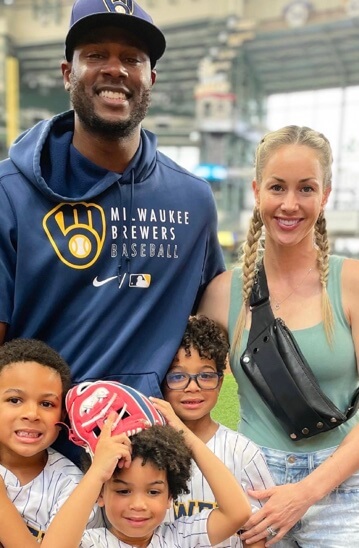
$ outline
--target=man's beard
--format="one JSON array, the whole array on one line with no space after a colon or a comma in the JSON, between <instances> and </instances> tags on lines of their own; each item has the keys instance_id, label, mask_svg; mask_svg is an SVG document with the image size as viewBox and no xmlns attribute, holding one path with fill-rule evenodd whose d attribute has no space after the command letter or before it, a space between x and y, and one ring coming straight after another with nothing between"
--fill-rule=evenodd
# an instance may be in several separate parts
<instances>
[{"instance_id":1,"label":"man's beard","mask_svg":"<svg viewBox=\"0 0 359 548\"><path fill-rule=\"evenodd\" d=\"M150 105L151 91L151 87L143 90L140 94L134 109L127 120L116 120L112 121L99 117L95 112L92 100L86 94L84 85L72 74L70 98L75 112L83 125L89 132L97 135L109 140L116 140L121 138L125 138L131 135L140 124L147 114Z\"/></svg>"}]
</instances>

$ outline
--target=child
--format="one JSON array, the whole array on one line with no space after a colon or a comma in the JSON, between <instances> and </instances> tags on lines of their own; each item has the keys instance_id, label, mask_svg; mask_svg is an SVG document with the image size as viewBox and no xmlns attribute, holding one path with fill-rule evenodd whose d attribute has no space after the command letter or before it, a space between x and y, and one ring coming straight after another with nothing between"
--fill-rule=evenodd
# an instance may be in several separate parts
<instances>
[{"instance_id":1,"label":"child","mask_svg":"<svg viewBox=\"0 0 359 548\"><path fill-rule=\"evenodd\" d=\"M273 481L262 454L257 446L242 435L215 422L210 413L216 404L223 379L228 349L227 339L217 324L204 316L190 318L179 348L163 384L164 397L171 405L176 414L225 464L241 484L245 492L249 489L264 489L274 485ZM209 485L198 468L194 465L189 487L189 494L181 496L168 514L172 520L184 515L191 515L205 508L216 507L216 500ZM235 535L231 540L230 546L235 547L243 546L239 537ZM251 498L252 508L260 507L261 502ZM251 546L261 547L265 545L263 540Z\"/></svg>"},{"instance_id":2,"label":"child","mask_svg":"<svg viewBox=\"0 0 359 548\"><path fill-rule=\"evenodd\" d=\"M43 548L88 548L92 547L123 548L137 547L206 548L222 541L236 531L250 517L250 505L241 487L227 468L177 417L167 402L153 398L153 416L158 410L163 412L168 425L151 425L146 414L142 423L145 430L138 432L141 416L138 410L126 412L129 406L120 393L126 390L123 384L116 392L115 383L104 383L82 401L79 410L69 411L69 416L82 424L80 428L74 423L74 430L79 438L86 439L94 453L93 462L79 485L62 507L49 528L43 542ZM173 523L163 523L166 512L175 497L187 489L187 483L190 476L191 458L193 458L211 486L218 503L218 508L205 510L196 516L182 518ZM102 528L84 531L86 521L93 505L98 501L105 510L109 525L108 529ZM121 417L130 424L135 420L137 433L128 435L121 426ZM88 429L85 433L83 426L84 422ZM102 431L98 437L98 425ZM145 402L147 409L151 402ZM71 395L69 401L72 406Z\"/></svg>"},{"instance_id":3,"label":"child","mask_svg":"<svg viewBox=\"0 0 359 548\"><path fill-rule=\"evenodd\" d=\"M0 509L0 541L7 547L13 537L18 546L37 546L53 518L61 506L79 482L82 476L80 471L73 463L50 447L57 437L64 414L64 397L70 385L70 369L59 354L42 342L29 339L17 339L0 346ZM101 511L92 513L89 525L94 527L103 523ZM13 528L9 526L7 515L20 516L24 518ZM3 537L4 533L11 537Z\"/></svg>"}]
</instances>

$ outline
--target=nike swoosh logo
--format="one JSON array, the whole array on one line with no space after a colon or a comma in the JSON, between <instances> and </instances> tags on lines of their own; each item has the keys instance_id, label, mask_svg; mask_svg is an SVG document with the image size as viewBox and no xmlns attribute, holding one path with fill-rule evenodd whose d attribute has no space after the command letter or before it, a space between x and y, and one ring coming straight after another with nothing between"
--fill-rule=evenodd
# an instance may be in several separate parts
<instances>
[{"instance_id":1,"label":"nike swoosh logo","mask_svg":"<svg viewBox=\"0 0 359 548\"><path fill-rule=\"evenodd\" d=\"M93 286L95 287L99 287L107 283L112 280L117 279L117 276L113 276L105 279L103 280L98 280L98 277L96 276L93 281Z\"/></svg>"}]
</instances>

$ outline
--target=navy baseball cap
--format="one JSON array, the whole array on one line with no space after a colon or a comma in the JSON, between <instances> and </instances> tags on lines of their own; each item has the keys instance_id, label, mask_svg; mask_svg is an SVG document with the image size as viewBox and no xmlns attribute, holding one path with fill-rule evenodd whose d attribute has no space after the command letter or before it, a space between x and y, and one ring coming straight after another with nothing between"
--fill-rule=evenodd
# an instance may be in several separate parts
<instances>
[{"instance_id":1,"label":"navy baseball cap","mask_svg":"<svg viewBox=\"0 0 359 548\"><path fill-rule=\"evenodd\" d=\"M138 36L143 42L147 46L152 67L156 64L156 62L163 54L166 47L166 43L164 35L153 23L151 16L144 11L135 1L129 0L125 1L115 0L76 0L72 9L70 24L70 28L65 41L65 54L67 61L71 61L75 47L88 32L93 30L102 26L116 26L127 30Z\"/></svg>"}]
</instances>

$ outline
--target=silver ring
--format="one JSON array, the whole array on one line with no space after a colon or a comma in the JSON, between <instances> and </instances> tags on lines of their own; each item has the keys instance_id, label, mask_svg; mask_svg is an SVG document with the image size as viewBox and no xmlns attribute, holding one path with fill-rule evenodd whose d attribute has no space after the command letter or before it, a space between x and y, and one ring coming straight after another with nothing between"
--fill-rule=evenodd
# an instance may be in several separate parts
<instances>
[{"instance_id":1,"label":"silver ring","mask_svg":"<svg viewBox=\"0 0 359 548\"><path fill-rule=\"evenodd\" d=\"M278 531L277 531L270 526L269 527L268 525L267 530L269 534L270 535L274 537L275 536L278 534Z\"/></svg>"}]
</instances>

